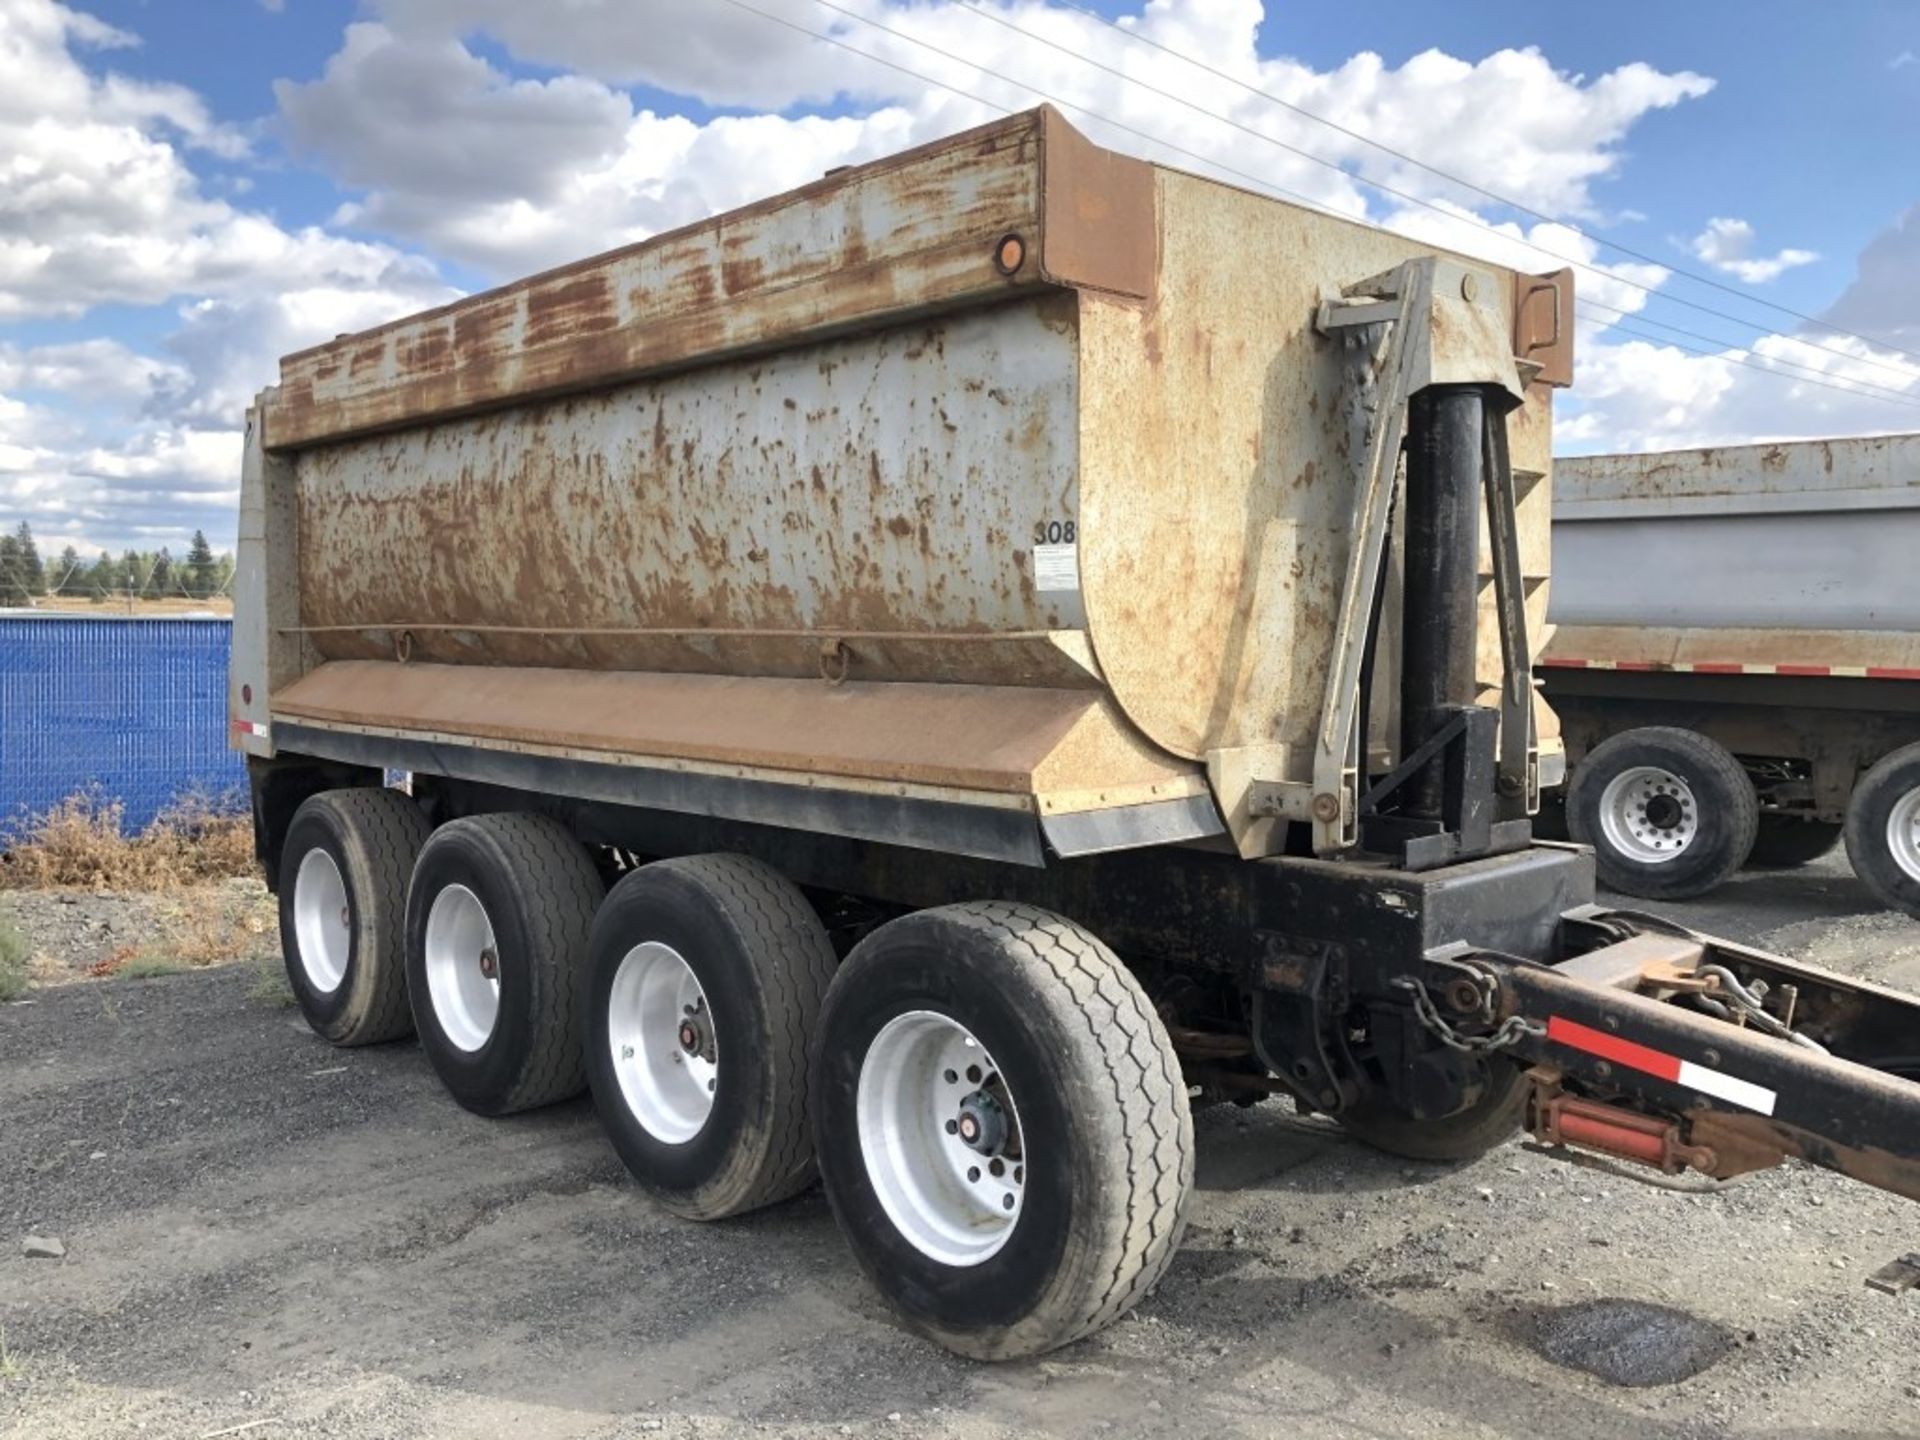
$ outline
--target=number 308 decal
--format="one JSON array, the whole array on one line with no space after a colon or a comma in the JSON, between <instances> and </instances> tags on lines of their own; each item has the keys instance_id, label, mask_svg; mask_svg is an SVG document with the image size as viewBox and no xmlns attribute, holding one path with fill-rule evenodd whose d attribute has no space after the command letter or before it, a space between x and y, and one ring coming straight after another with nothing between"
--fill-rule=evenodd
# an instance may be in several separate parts
<instances>
[{"instance_id":1,"label":"number 308 decal","mask_svg":"<svg viewBox=\"0 0 1920 1440\"><path fill-rule=\"evenodd\" d=\"M1076 526L1072 520L1063 522L1057 520L1037 523L1034 528L1034 544L1076 544Z\"/></svg>"}]
</instances>

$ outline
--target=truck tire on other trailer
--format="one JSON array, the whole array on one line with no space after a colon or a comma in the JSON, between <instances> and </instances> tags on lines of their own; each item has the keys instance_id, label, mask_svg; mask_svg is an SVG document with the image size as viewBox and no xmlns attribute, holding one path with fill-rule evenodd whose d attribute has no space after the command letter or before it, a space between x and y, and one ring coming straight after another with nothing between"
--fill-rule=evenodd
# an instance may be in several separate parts
<instances>
[{"instance_id":1,"label":"truck tire on other trailer","mask_svg":"<svg viewBox=\"0 0 1920 1440\"><path fill-rule=\"evenodd\" d=\"M633 1176L673 1213L699 1220L719 1219L782 1200L807 1187L814 1175L812 1132L807 1113L807 1046L837 961L827 931L796 885L757 859L716 854L661 861L633 871L613 887L593 924L585 1015L587 1072L602 1125Z\"/></svg>"},{"instance_id":2,"label":"truck tire on other trailer","mask_svg":"<svg viewBox=\"0 0 1920 1440\"><path fill-rule=\"evenodd\" d=\"M1762 814L1759 819L1755 842L1748 861L1749 866L1769 868L1791 868L1806 865L1828 854L1840 842L1844 828L1840 823L1802 818L1787 814Z\"/></svg>"},{"instance_id":3,"label":"truck tire on other trailer","mask_svg":"<svg viewBox=\"0 0 1920 1440\"><path fill-rule=\"evenodd\" d=\"M1846 848L1855 872L1884 905L1920 919L1920 742L1906 746L1881 759L1857 783L1850 799L1845 830Z\"/></svg>"},{"instance_id":4,"label":"truck tire on other trailer","mask_svg":"<svg viewBox=\"0 0 1920 1440\"><path fill-rule=\"evenodd\" d=\"M1647 727L1623 732L1595 747L1576 769L1568 794L1568 825L1576 841L1593 846L1601 882L1628 894L1657 899L1684 899L1707 893L1741 869L1753 847L1758 821L1758 798L1742 766L1724 747L1704 735L1674 727Z\"/></svg>"},{"instance_id":5,"label":"truck tire on other trailer","mask_svg":"<svg viewBox=\"0 0 1920 1440\"><path fill-rule=\"evenodd\" d=\"M590 926L603 892L597 869L586 850L556 820L528 814L491 814L451 821L433 833L416 862L407 902L407 982L418 1036L437 1074L460 1105L482 1115L502 1115L566 1099L584 1087L578 1004L583 992Z\"/></svg>"},{"instance_id":6,"label":"truck tire on other trailer","mask_svg":"<svg viewBox=\"0 0 1920 1440\"><path fill-rule=\"evenodd\" d=\"M338 1046L355 1046L402 1038L412 1029L406 990L404 945L407 884L416 857L431 828L416 804L407 795L388 789L358 788L322 792L303 801L291 820L281 854L279 925L289 985L308 1025L323 1038Z\"/></svg>"},{"instance_id":7,"label":"truck tire on other trailer","mask_svg":"<svg viewBox=\"0 0 1920 1440\"><path fill-rule=\"evenodd\" d=\"M868 1276L913 1327L957 1354L993 1361L1040 1354L1092 1333L1125 1313L1163 1274L1179 1245L1193 1174L1193 1127L1179 1064L1161 1021L1136 981L1102 942L1078 925L1032 906L968 902L920 912L885 924L853 950L829 989L813 1044L812 1106L822 1179L844 1236Z\"/></svg>"}]
</instances>

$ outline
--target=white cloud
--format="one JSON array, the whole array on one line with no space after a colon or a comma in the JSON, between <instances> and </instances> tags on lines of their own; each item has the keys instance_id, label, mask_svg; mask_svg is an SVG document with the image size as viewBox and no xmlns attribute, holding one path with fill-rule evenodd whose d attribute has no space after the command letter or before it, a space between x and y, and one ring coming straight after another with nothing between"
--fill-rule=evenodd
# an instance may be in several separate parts
<instances>
[{"instance_id":1,"label":"white cloud","mask_svg":"<svg viewBox=\"0 0 1920 1440\"><path fill-rule=\"evenodd\" d=\"M1920 64L1920 56L1912 50L1903 50L1889 62L1888 69L1897 71L1911 65Z\"/></svg>"},{"instance_id":2,"label":"white cloud","mask_svg":"<svg viewBox=\"0 0 1920 1440\"><path fill-rule=\"evenodd\" d=\"M281 111L296 145L365 195L338 217L344 223L417 242L504 278L667 228L855 162L1036 103L1036 88L1085 109L1068 113L1098 141L1195 169L1198 154L1346 214L1367 214L1369 193L1352 178L1263 140L1293 145L1421 196L1467 201L1470 192L1309 122L1168 54L1139 45L1090 17L1038 0L990 6L1001 25L960 4L854 0L848 8L902 33L892 35L798 0L767 0L765 5L881 58L991 102L971 101L725 5L690 7L658 0L576 0L564 6L527 6L512 0L372 0L380 20L355 26L318 80L279 87ZM1582 216L1596 210L1591 187L1619 164L1619 144L1640 116L1708 92L1710 79L1631 64L1592 80L1557 71L1538 50L1502 51L1472 63L1429 50L1394 68L1368 53L1324 73L1290 59L1261 59L1255 45L1264 7L1256 0L1153 0L1126 23L1137 33L1486 187L1524 194L1538 207ZM697 122L632 108L616 84L638 81L713 102L771 111L844 93L861 104L857 117L767 114ZM517 81L467 47L475 33L494 39L523 61L574 68L563 81ZM1170 150L1088 118L1087 109L1169 143ZM1122 72L1112 75L1069 59L1046 40ZM902 37L924 39L952 60Z\"/></svg>"},{"instance_id":3,"label":"white cloud","mask_svg":"<svg viewBox=\"0 0 1920 1440\"><path fill-rule=\"evenodd\" d=\"M1738 218L1716 217L1709 219L1704 230L1688 243L1694 256L1750 285L1765 284L1790 269L1812 263L1820 258L1815 251L1786 247L1770 257L1754 256L1755 231L1749 222Z\"/></svg>"}]
</instances>

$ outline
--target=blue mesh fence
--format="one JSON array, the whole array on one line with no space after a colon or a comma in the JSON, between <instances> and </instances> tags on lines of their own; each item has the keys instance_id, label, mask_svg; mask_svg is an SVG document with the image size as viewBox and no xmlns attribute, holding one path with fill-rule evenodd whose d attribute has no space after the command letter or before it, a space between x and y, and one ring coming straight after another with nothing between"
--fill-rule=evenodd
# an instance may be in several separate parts
<instances>
[{"instance_id":1,"label":"blue mesh fence","mask_svg":"<svg viewBox=\"0 0 1920 1440\"><path fill-rule=\"evenodd\" d=\"M245 773L242 756L229 750L226 686L231 623L223 620L0 615L0 838L29 815L40 814L79 792L124 805L124 827L135 832L185 797L208 800L221 809L244 809Z\"/></svg>"}]
</instances>

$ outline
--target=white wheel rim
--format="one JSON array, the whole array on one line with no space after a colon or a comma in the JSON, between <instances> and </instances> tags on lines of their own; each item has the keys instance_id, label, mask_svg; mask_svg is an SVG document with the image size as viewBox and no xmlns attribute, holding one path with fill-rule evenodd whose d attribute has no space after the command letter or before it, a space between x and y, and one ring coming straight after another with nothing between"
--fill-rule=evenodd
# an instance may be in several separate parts
<instances>
[{"instance_id":1,"label":"white wheel rim","mask_svg":"<svg viewBox=\"0 0 1920 1440\"><path fill-rule=\"evenodd\" d=\"M711 1009L693 970L675 948L659 942L646 942L630 950L618 965L609 994L606 1038L622 1097L635 1120L653 1137L669 1145L685 1144L699 1134L711 1112L717 1090L718 1058Z\"/></svg>"},{"instance_id":2,"label":"white wheel rim","mask_svg":"<svg viewBox=\"0 0 1920 1440\"><path fill-rule=\"evenodd\" d=\"M1896 801L1889 814L1887 826L1887 843L1889 852L1897 865L1908 877L1920 884L1920 787L1916 787Z\"/></svg>"},{"instance_id":3,"label":"white wheel rim","mask_svg":"<svg viewBox=\"0 0 1920 1440\"><path fill-rule=\"evenodd\" d=\"M991 1056L964 1026L937 1011L917 1010L894 1017L874 1037L862 1062L857 1098L857 1127L863 1162L881 1204L899 1232L924 1256L958 1268L980 1264L1000 1251L1014 1232L1022 1209L1027 1156L1017 1108Z\"/></svg>"},{"instance_id":4,"label":"white wheel rim","mask_svg":"<svg viewBox=\"0 0 1920 1440\"><path fill-rule=\"evenodd\" d=\"M1699 811L1692 789L1682 777L1658 767L1641 766L1622 771L1605 786L1599 805L1600 828L1610 848L1627 858L1642 864L1661 864L1675 859L1687 849L1699 831Z\"/></svg>"},{"instance_id":5,"label":"white wheel rim","mask_svg":"<svg viewBox=\"0 0 1920 1440\"><path fill-rule=\"evenodd\" d=\"M318 994L331 994L343 983L351 951L351 911L344 880L330 852L316 845L303 856L295 874L293 897L297 959L308 982Z\"/></svg>"},{"instance_id":6,"label":"white wheel rim","mask_svg":"<svg viewBox=\"0 0 1920 1440\"><path fill-rule=\"evenodd\" d=\"M499 1013L500 963L494 930L483 904L470 888L450 883L435 896L428 914L424 946L429 996L435 1016L447 1038L462 1051L473 1052L483 1047L491 1036Z\"/></svg>"}]
</instances>

